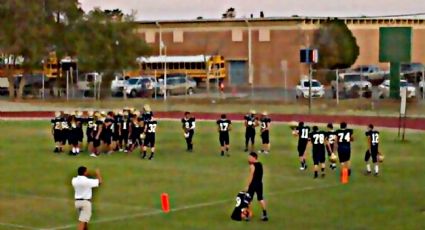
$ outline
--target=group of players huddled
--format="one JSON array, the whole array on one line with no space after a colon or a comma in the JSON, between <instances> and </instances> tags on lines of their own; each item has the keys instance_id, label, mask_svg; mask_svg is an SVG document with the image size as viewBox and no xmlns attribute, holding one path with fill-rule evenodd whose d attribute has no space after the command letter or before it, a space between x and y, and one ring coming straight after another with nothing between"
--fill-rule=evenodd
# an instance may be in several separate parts
<instances>
[{"instance_id":1,"label":"group of players huddled","mask_svg":"<svg viewBox=\"0 0 425 230\"><path fill-rule=\"evenodd\" d=\"M320 130L317 126L313 126L311 129L302 122L299 122L298 125L291 125L293 135L298 137L298 143L297 147L300 164L300 170L306 170L307 166L305 157L307 145L310 143L312 144L312 155L314 167L314 178L318 178L320 164L321 177L325 177L325 167L326 152L330 163L330 167L333 171L336 167L336 163L338 159L342 167L346 167L348 170L348 175L351 176L351 142L354 141L353 130L348 128L345 122L340 123L340 129L335 130L332 123L327 124L327 130ZM368 175L372 173L370 164L368 163L371 157L374 164L374 175L378 177L379 169L378 163L383 161L383 156L379 151L379 131L375 130L373 125L371 123L365 133L367 140L368 148L365 153L366 173Z\"/></svg>"},{"instance_id":2,"label":"group of players huddled","mask_svg":"<svg viewBox=\"0 0 425 230\"><path fill-rule=\"evenodd\" d=\"M155 151L155 136L157 128L157 121L154 117L149 105L145 105L142 112L131 108L125 108L121 110L105 112L91 111L84 113L77 111L69 113L67 112L56 112L55 117L51 120L52 126L52 132L56 146L54 150L55 153L63 152L64 146L68 143L71 148L69 155L79 155L84 137L84 125L86 128L85 132L87 141L87 145L90 156L95 157L99 156L102 150L105 154L110 154L115 151L127 152L131 152L139 147L142 158L146 158L147 147L151 149L151 153L149 159L153 159Z\"/></svg>"}]
</instances>

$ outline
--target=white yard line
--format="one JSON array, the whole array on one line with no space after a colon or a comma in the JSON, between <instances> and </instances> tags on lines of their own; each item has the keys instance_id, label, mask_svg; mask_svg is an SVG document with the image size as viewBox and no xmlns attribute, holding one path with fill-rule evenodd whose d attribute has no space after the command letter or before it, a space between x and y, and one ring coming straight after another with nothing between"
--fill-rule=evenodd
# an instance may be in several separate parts
<instances>
[{"instance_id":1,"label":"white yard line","mask_svg":"<svg viewBox=\"0 0 425 230\"><path fill-rule=\"evenodd\" d=\"M114 217L101 219L89 222L90 224L105 223L117 221L121 221L131 219L142 217L158 215L162 213L161 209L156 211L144 212ZM200 203L191 205L188 205L176 208L170 210L170 212L175 212L204 207L212 206L225 203L230 202L234 199L226 199L224 200L220 200L209 202ZM267 194L269 196L273 196L281 194L287 194L301 192L318 189L322 189L339 186L336 184L327 184L329 185L317 186L310 186L297 189L281 191ZM65 225L51 228L43 229L44 230L60 230L74 228L76 227L76 224L68 224L70 225Z\"/></svg>"},{"instance_id":2,"label":"white yard line","mask_svg":"<svg viewBox=\"0 0 425 230\"><path fill-rule=\"evenodd\" d=\"M1 226L5 227L19 229L37 230L42 230L39 228L35 228L30 226L18 225L19 224L6 223L0 222L0 228Z\"/></svg>"},{"instance_id":3,"label":"white yard line","mask_svg":"<svg viewBox=\"0 0 425 230\"><path fill-rule=\"evenodd\" d=\"M54 201L67 202L72 202L75 200L59 197L52 197L42 196L30 194L14 193L0 192L0 195L12 197L20 197L36 199L50 200ZM98 204L97 205L101 207L104 206L108 206L125 208L135 210L141 211L144 210L155 210L157 209L139 207L139 206L128 205L119 203L102 202Z\"/></svg>"}]
</instances>

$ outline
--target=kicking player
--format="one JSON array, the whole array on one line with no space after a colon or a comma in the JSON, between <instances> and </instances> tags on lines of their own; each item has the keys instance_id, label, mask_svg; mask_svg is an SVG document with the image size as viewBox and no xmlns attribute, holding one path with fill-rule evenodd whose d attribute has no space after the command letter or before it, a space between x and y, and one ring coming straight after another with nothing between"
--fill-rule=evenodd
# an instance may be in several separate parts
<instances>
[{"instance_id":1,"label":"kicking player","mask_svg":"<svg viewBox=\"0 0 425 230\"><path fill-rule=\"evenodd\" d=\"M255 129L258 125L258 117L257 119L255 110L251 110L250 113L250 114L245 115L244 120L244 124L246 128L245 135L245 152L248 152L248 150L252 151L256 151L254 150L255 138L256 131ZM250 141L251 143L251 147L252 148L248 149L248 145Z\"/></svg>"},{"instance_id":2,"label":"kicking player","mask_svg":"<svg viewBox=\"0 0 425 230\"><path fill-rule=\"evenodd\" d=\"M340 125L340 129L336 131L337 141L337 145L338 157L341 165L341 169L343 167L347 167L349 177L351 174L351 165L350 161L351 155L351 143L354 139L353 134L353 130L347 128L347 123L343 122Z\"/></svg>"},{"instance_id":3,"label":"kicking player","mask_svg":"<svg viewBox=\"0 0 425 230\"><path fill-rule=\"evenodd\" d=\"M62 134L62 130L61 126L63 121L62 112L55 112L55 116L52 120L51 118L52 128L52 133L54 140L55 144L55 148L53 152L56 153L62 152L62 140L63 136Z\"/></svg>"},{"instance_id":4,"label":"kicking player","mask_svg":"<svg viewBox=\"0 0 425 230\"><path fill-rule=\"evenodd\" d=\"M265 201L263 197L263 185L262 181L263 177L263 168L262 164L258 161L258 156L256 152L250 152L248 159L248 160L250 167L250 173L248 179L247 194L248 192L250 196L252 199L255 193L257 196L257 200L259 201L262 208L263 214L261 219L264 221L268 221L268 218L266 209L266 205Z\"/></svg>"},{"instance_id":5,"label":"kicking player","mask_svg":"<svg viewBox=\"0 0 425 230\"><path fill-rule=\"evenodd\" d=\"M228 119L227 118L226 114L222 114L221 117L216 123L218 127L220 147L221 149L221 156L224 156L225 151L226 153L226 155L229 156L229 149L230 143L229 132L231 129L232 128L231 121Z\"/></svg>"},{"instance_id":6,"label":"kicking player","mask_svg":"<svg viewBox=\"0 0 425 230\"><path fill-rule=\"evenodd\" d=\"M193 115L192 117L190 112L186 112L185 111L184 116L181 120L182 124L182 128L184 132L184 136L186 141L187 146L187 150L188 152L192 152L193 150L193 139L195 127L196 125L194 116Z\"/></svg>"},{"instance_id":7,"label":"kicking player","mask_svg":"<svg viewBox=\"0 0 425 230\"><path fill-rule=\"evenodd\" d=\"M372 158L372 162L374 163L374 175L378 177L379 171L378 158L379 150L379 146L380 136L379 131L375 130L374 131L374 126L371 124L368 125L368 130L365 134L367 138L367 141L368 149L365 154L366 170L366 174L369 175L371 174L371 167L369 163L370 158Z\"/></svg>"},{"instance_id":8,"label":"kicking player","mask_svg":"<svg viewBox=\"0 0 425 230\"><path fill-rule=\"evenodd\" d=\"M305 159L305 154L308 142L310 127L304 125L304 122L299 122L298 126L294 129L292 133L294 136L298 136L298 144L297 146L298 154L300 162L301 165L300 170L305 170L307 169L307 165Z\"/></svg>"},{"instance_id":9,"label":"kicking player","mask_svg":"<svg viewBox=\"0 0 425 230\"><path fill-rule=\"evenodd\" d=\"M332 170L336 169L336 163L332 162L331 162L330 158L333 153L334 155L335 150L335 146L336 136L334 128L332 123L328 123L327 125L327 129L328 129L326 134L327 138L327 143L326 147L328 155L328 159L330 162L330 167Z\"/></svg>"},{"instance_id":10,"label":"kicking player","mask_svg":"<svg viewBox=\"0 0 425 230\"><path fill-rule=\"evenodd\" d=\"M151 153L149 157L149 160L152 160L154 158L155 148L155 137L157 129L157 122L154 118L153 115L150 120L146 121L145 130L145 134L146 134L144 143L143 144L143 153L142 158L143 160L146 156L146 152L148 147L151 149Z\"/></svg>"},{"instance_id":11,"label":"kicking player","mask_svg":"<svg viewBox=\"0 0 425 230\"><path fill-rule=\"evenodd\" d=\"M268 154L270 150L270 141L269 132L271 125L271 120L268 116L268 114L267 112L263 112L260 121L260 123L262 143L263 144L262 148L259 152L261 153Z\"/></svg>"},{"instance_id":12,"label":"kicking player","mask_svg":"<svg viewBox=\"0 0 425 230\"><path fill-rule=\"evenodd\" d=\"M317 126L313 126L312 131L309 135L309 139L312 144L312 156L314 164L314 179L318 178L318 173L319 163L321 167L321 178L325 177L325 146L327 142L327 137L325 132L323 131L319 131L319 129Z\"/></svg>"},{"instance_id":13,"label":"kicking player","mask_svg":"<svg viewBox=\"0 0 425 230\"><path fill-rule=\"evenodd\" d=\"M236 199L236 204L234 209L231 215L231 219L237 221L239 221L244 220L249 221L252 216L252 212L249 208L249 205L252 199L249 193L242 191L237 194Z\"/></svg>"}]
</instances>

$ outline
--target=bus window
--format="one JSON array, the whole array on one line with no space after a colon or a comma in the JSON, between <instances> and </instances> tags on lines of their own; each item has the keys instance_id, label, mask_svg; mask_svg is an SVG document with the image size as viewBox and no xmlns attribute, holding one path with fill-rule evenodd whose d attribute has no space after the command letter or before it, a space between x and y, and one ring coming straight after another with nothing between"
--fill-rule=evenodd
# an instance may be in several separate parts
<instances>
[{"instance_id":1,"label":"bus window","mask_svg":"<svg viewBox=\"0 0 425 230\"><path fill-rule=\"evenodd\" d=\"M196 69L196 63L190 63L191 65L190 64L191 68L192 69Z\"/></svg>"},{"instance_id":2,"label":"bus window","mask_svg":"<svg viewBox=\"0 0 425 230\"><path fill-rule=\"evenodd\" d=\"M179 65L179 69L185 69L185 63L184 62L180 62Z\"/></svg>"},{"instance_id":3,"label":"bus window","mask_svg":"<svg viewBox=\"0 0 425 230\"><path fill-rule=\"evenodd\" d=\"M141 67L142 65L142 70L146 70L147 65L145 64L147 63L142 63Z\"/></svg>"},{"instance_id":4,"label":"bus window","mask_svg":"<svg viewBox=\"0 0 425 230\"><path fill-rule=\"evenodd\" d=\"M172 63L166 63L167 70L168 69L172 69Z\"/></svg>"},{"instance_id":5,"label":"bus window","mask_svg":"<svg viewBox=\"0 0 425 230\"><path fill-rule=\"evenodd\" d=\"M152 63L152 69L154 70L158 69L158 67L157 63Z\"/></svg>"},{"instance_id":6,"label":"bus window","mask_svg":"<svg viewBox=\"0 0 425 230\"><path fill-rule=\"evenodd\" d=\"M192 69L189 67L191 67L190 63L183 63L185 64L185 68L183 69Z\"/></svg>"},{"instance_id":7,"label":"bus window","mask_svg":"<svg viewBox=\"0 0 425 230\"><path fill-rule=\"evenodd\" d=\"M173 69L179 69L179 63L173 63Z\"/></svg>"},{"instance_id":8,"label":"bus window","mask_svg":"<svg viewBox=\"0 0 425 230\"><path fill-rule=\"evenodd\" d=\"M164 69L164 66L162 62L158 63L158 69Z\"/></svg>"},{"instance_id":9,"label":"bus window","mask_svg":"<svg viewBox=\"0 0 425 230\"><path fill-rule=\"evenodd\" d=\"M222 68L224 68L224 63L221 63L220 66Z\"/></svg>"},{"instance_id":10,"label":"bus window","mask_svg":"<svg viewBox=\"0 0 425 230\"><path fill-rule=\"evenodd\" d=\"M202 62L201 64L201 68L199 69L204 69L202 70L206 69L206 65L205 62Z\"/></svg>"},{"instance_id":11,"label":"bus window","mask_svg":"<svg viewBox=\"0 0 425 230\"><path fill-rule=\"evenodd\" d=\"M203 63L200 62L196 63L196 69L202 69L202 64Z\"/></svg>"}]
</instances>

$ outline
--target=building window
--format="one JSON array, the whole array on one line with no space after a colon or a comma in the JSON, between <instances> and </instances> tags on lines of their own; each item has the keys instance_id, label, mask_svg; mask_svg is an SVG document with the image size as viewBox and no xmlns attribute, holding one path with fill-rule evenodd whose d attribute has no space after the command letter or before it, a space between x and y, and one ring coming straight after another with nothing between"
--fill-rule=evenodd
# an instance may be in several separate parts
<instances>
[{"instance_id":1,"label":"building window","mask_svg":"<svg viewBox=\"0 0 425 230\"><path fill-rule=\"evenodd\" d=\"M243 30L241 29L233 29L232 32L232 41L235 42L242 42L243 40Z\"/></svg>"},{"instance_id":2,"label":"building window","mask_svg":"<svg viewBox=\"0 0 425 230\"><path fill-rule=\"evenodd\" d=\"M146 31L145 34L145 39L146 43L154 43L155 41L155 31Z\"/></svg>"},{"instance_id":3,"label":"building window","mask_svg":"<svg viewBox=\"0 0 425 230\"><path fill-rule=\"evenodd\" d=\"M183 31L179 30L174 30L173 33L173 42L178 43L182 43L183 41Z\"/></svg>"},{"instance_id":4,"label":"building window","mask_svg":"<svg viewBox=\"0 0 425 230\"><path fill-rule=\"evenodd\" d=\"M262 42L269 42L270 40L270 31L271 30L262 28L260 29L259 30L259 41Z\"/></svg>"}]
</instances>

